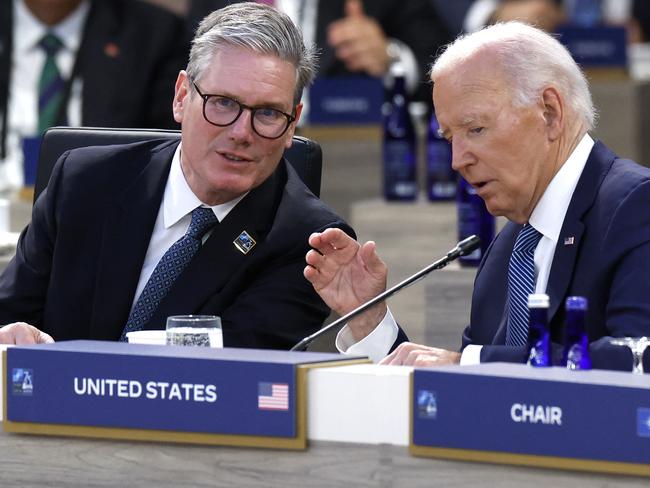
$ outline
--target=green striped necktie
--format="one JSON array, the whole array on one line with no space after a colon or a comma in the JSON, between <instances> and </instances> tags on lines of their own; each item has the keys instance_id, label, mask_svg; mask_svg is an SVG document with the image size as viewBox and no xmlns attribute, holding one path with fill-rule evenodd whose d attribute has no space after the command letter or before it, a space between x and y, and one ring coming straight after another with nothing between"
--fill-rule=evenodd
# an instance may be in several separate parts
<instances>
[{"instance_id":1,"label":"green striped necktie","mask_svg":"<svg viewBox=\"0 0 650 488\"><path fill-rule=\"evenodd\" d=\"M58 115L63 101L65 83L57 66L56 61L56 54L63 45L60 39L55 35L51 33L47 33L38 44L44 51L46 55L38 86L38 134L42 134L50 127L56 124Z\"/></svg>"}]
</instances>

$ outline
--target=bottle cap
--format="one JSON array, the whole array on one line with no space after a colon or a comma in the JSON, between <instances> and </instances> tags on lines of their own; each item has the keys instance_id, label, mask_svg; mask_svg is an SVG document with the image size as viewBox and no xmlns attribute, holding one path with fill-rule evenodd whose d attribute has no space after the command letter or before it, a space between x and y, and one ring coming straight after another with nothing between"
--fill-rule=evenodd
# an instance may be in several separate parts
<instances>
[{"instance_id":1,"label":"bottle cap","mask_svg":"<svg viewBox=\"0 0 650 488\"><path fill-rule=\"evenodd\" d=\"M585 311L588 307L588 302L585 297L575 296L567 297L565 305L567 310L581 310Z\"/></svg>"},{"instance_id":2,"label":"bottle cap","mask_svg":"<svg viewBox=\"0 0 650 488\"><path fill-rule=\"evenodd\" d=\"M405 75L405 71L404 67L401 62L395 62L390 65L389 71L390 73L393 77L404 77Z\"/></svg>"},{"instance_id":3,"label":"bottle cap","mask_svg":"<svg viewBox=\"0 0 650 488\"><path fill-rule=\"evenodd\" d=\"M538 294L530 294L528 297L528 308L549 308L549 295L542 293Z\"/></svg>"}]
</instances>

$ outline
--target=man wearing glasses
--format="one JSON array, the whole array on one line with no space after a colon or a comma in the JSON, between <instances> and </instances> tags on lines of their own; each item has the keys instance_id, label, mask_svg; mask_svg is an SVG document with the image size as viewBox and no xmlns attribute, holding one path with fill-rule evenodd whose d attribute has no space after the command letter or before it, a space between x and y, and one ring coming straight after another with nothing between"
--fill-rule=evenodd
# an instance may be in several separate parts
<instances>
[{"instance_id":1,"label":"man wearing glasses","mask_svg":"<svg viewBox=\"0 0 650 488\"><path fill-rule=\"evenodd\" d=\"M127 331L164 328L166 316L180 314L213 314L222 316L224 346L286 349L319 327L329 311L301 274L309 234L333 226L352 232L344 222L310 193L281 155L290 145L302 107L300 100L303 89L315 74L315 54L304 46L300 32L285 15L259 4L236 4L211 14L201 23L194 38L187 70L178 74L172 108L175 120L182 125L181 143L153 141L120 146L85 148L65 153L57 163L47 189L35 204L32 223L21 236L16 257L0 278L0 324L0 343L25 343L72 339L124 340Z\"/></svg>"}]
</instances>

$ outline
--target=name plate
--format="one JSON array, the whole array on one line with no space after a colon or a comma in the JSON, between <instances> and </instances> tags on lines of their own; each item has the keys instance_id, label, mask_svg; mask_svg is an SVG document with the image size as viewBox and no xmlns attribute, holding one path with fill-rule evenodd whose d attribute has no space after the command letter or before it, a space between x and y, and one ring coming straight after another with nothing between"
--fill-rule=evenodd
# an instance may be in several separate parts
<instances>
[{"instance_id":1,"label":"name plate","mask_svg":"<svg viewBox=\"0 0 650 488\"><path fill-rule=\"evenodd\" d=\"M585 28L570 26L559 28L560 40L568 49L577 63L583 67L592 68L616 68L625 69L627 65L627 34L624 27L604 26Z\"/></svg>"},{"instance_id":2,"label":"name plate","mask_svg":"<svg viewBox=\"0 0 650 488\"><path fill-rule=\"evenodd\" d=\"M570 371L563 368L534 368L524 365L500 363L490 363L476 366L417 369L413 372L411 452L415 455L558 468L643 475L650 476L650 383L648 375L596 370L588 371Z\"/></svg>"},{"instance_id":3,"label":"name plate","mask_svg":"<svg viewBox=\"0 0 650 488\"><path fill-rule=\"evenodd\" d=\"M90 341L72 341L46 345L9 348L5 353L5 404L4 427L6 431L67 435L78 435L288 448L306 448L304 368L365 361L335 354L305 353L243 349L221 349L143 345Z\"/></svg>"},{"instance_id":4,"label":"name plate","mask_svg":"<svg viewBox=\"0 0 650 488\"><path fill-rule=\"evenodd\" d=\"M309 112L309 124L376 124L382 121L381 109L384 99L384 87L381 79L369 77L337 77L335 78L320 78L315 81L309 92L310 107Z\"/></svg>"}]
</instances>

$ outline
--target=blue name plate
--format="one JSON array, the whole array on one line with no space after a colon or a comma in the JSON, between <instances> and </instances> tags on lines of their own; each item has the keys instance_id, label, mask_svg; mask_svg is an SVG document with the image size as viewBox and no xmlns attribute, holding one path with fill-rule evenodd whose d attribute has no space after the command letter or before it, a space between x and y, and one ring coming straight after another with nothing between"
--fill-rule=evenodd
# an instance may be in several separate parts
<instances>
[{"instance_id":1,"label":"blue name plate","mask_svg":"<svg viewBox=\"0 0 650 488\"><path fill-rule=\"evenodd\" d=\"M519 364L490 363L477 366L430 369L416 369L413 376L412 433L411 451L417 455L563 468L650 475L650 383L648 375L595 370L589 371L569 371L563 368L534 368Z\"/></svg>"},{"instance_id":2,"label":"blue name plate","mask_svg":"<svg viewBox=\"0 0 650 488\"><path fill-rule=\"evenodd\" d=\"M298 387L296 370L302 364L338 361L346 358L342 355L243 349L220 349L138 345L110 342L72 341L46 345L9 348L6 352L6 393L5 430L11 430L18 423L69 425L118 429L137 429L279 438L294 438L298 436Z\"/></svg>"},{"instance_id":3,"label":"blue name plate","mask_svg":"<svg viewBox=\"0 0 650 488\"><path fill-rule=\"evenodd\" d=\"M560 35L559 40L566 46L577 63L584 67L611 68L625 68L627 64L627 35L624 27L611 27L605 26L589 28L567 26L557 30Z\"/></svg>"},{"instance_id":4,"label":"blue name plate","mask_svg":"<svg viewBox=\"0 0 650 488\"><path fill-rule=\"evenodd\" d=\"M381 79L368 77L338 77L334 78L318 78L309 91L309 124L376 124L381 122L381 109L384 99L384 88Z\"/></svg>"}]
</instances>

